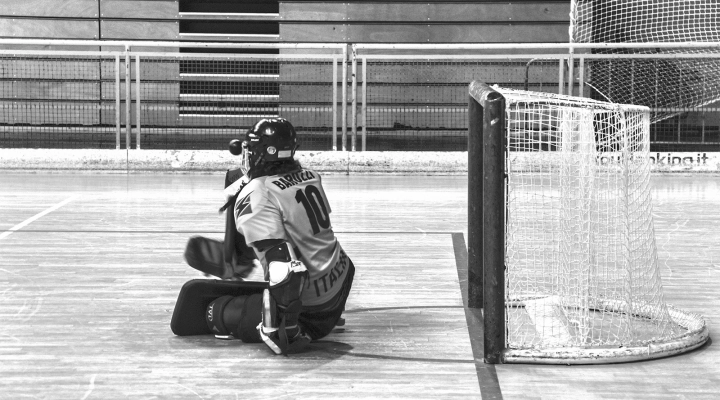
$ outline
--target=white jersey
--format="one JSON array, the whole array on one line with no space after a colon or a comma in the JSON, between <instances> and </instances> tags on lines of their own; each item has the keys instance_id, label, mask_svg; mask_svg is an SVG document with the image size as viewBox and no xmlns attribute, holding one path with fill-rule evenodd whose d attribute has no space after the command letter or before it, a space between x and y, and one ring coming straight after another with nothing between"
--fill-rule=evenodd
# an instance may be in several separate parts
<instances>
[{"instance_id":1,"label":"white jersey","mask_svg":"<svg viewBox=\"0 0 720 400\"><path fill-rule=\"evenodd\" d=\"M334 297L340 290L346 276L346 272L349 262L334 234L329 218L331 209L323 189L320 176L314 171L302 169L288 174L259 177L250 181L242 190L238 196L235 207L236 227L250 245L261 240L274 239L283 239L295 248L298 257L305 265L309 272L309 279L302 296L303 306L313 306L323 304ZM262 253L256 251L263 266L267 269L267 263Z\"/></svg>"}]
</instances>

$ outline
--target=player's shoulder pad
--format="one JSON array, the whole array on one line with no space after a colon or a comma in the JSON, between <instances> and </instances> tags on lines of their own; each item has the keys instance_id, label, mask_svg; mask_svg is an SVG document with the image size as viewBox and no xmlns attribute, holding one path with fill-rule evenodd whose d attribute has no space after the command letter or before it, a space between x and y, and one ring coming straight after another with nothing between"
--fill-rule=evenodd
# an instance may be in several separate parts
<instances>
[{"instance_id":1,"label":"player's shoulder pad","mask_svg":"<svg viewBox=\"0 0 720 400\"><path fill-rule=\"evenodd\" d=\"M250 215L264 208L269 203L268 192L265 182L266 177L260 177L252 180L243 188L239 194L235 204L235 214L236 218L240 218L246 215Z\"/></svg>"},{"instance_id":2,"label":"player's shoulder pad","mask_svg":"<svg viewBox=\"0 0 720 400\"><path fill-rule=\"evenodd\" d=\"M319 180L319 174L314 171L306 169L303 169L285 174L267 177L266 184L269 189L275 191L282 191L304 182L315 180Z\"/></svg>"}]
</instances>

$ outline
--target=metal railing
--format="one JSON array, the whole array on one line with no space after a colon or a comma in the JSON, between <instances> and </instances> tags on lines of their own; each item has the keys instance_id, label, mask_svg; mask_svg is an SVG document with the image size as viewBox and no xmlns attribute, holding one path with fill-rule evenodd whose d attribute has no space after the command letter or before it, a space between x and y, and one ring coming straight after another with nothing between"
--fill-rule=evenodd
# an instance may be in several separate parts
<instances>
[{"instance_id":1,"label":"metal railing","mask_svg":"<svg viewBox=\"0 0 720 400\"><path fill-rule=\"evenodd\" d=\"M360 64L361 74L351 74L357 77L361 90L353 104L358 104L359 117L353 114L353 129L360 129L361 150L422 150L429 148L436 150L466 151L468 122L467 109L467 86L474 78L507 87L522 88L526 86L531 90L561 93L565 90L563 86L565 70L563 66L568 60L568 54L552 54L533 56L519 54L407 55L368 54L358 55L352 59L353 72ZM529 59L535 59L534 70L529 74L527 66Z\"/></svg>"},{"instance_id":2,"label":"metal railing","mask_svg":"<svg viewBox=\"0 0 720 400\"><path fill-rule=\"evenodd\" d=\"M442 135L454 130L458 133L456 139L437 143L449 144L448 151L465 149L467 118L463 105L467 100L460 97L446 99L442 108L425 107L426 118L414 118L415 126L409 126L402 120L393 125L378 120L371 109L382 105L387 95L377 90L381 85L386 93L387 85L394 85L371 72L393 64L396 69L427 70L420 80L409 82L399 73L394 84L399 93L409 86L418 93L429 92L416 98L392 99L396 110L404 107L401 118L411 115L433 97L444 97L431 89L439 85L460 86L474 79L507 87L587 97L621 103L649 105L652 114L651 137L654 151L720 151L720 104L713 105L720 97L720 43L693 42L688 43L610 43L598 44L580 43L558 44L533 43L519 44L355 44L352 49L352 62L360 64L361 105L360 120L355 126L361 128L362 144L399 130L398 142L405 142L401 137L422 132ZM449 74L440 72L451 70L455 73L464 69L473 69L472 76L450 82ZM447 117L454 113L459 114L454 118Z\"/></svg>"},{"instance_id":3,"label":"metal railing","mask_svg":"<svg viewBox=\"0 0 720 400\"><path fill-rule=\"evenodd\" d=\"M0 46L59 46L78 50L0 50L0 147L54 147L200 149L221 149L261 117L282 116L291 120L301 134L303 150L467 150L467 84L476 79L507 87L576 95L631 103L641 96L678 96L665 104L649 104L657 117L650 136L657 150L720 149L720 108L710 101L718 96L712 70L720 55L715 53L720 43L548 44L354 44L335 44L164 42L0 39ZM628 48L646 49L644 54L622 53ZM661 89L658 82L668 82L668 76L675 80ZM700 93L700 103L688 96ZM231 48L240 53L226 53Z\"/></svg>"},{"instance_id":4,"label":"metal railing","mask_svg":"<svg viewBox=\"0 0 720 400\"><path fill-rule=\"evenodd\" d=\"M293 121L303 139L303 148L330 149L345 148L347 137L347 83L347 57L345 44L251 44L155 42L39 41L5 40L0 43L11 42L26 45L42 43L57 46L90 46L117 47L123 50L93 51L40 50L0 50L0 147L56 147L192 149L225 148L229 140L238 137L260 118L283 116ZM181 48L235 49L252 53L198 53L177 51ZM264 54L269 49L278 54Z\"/></svg>"}]
</instances>

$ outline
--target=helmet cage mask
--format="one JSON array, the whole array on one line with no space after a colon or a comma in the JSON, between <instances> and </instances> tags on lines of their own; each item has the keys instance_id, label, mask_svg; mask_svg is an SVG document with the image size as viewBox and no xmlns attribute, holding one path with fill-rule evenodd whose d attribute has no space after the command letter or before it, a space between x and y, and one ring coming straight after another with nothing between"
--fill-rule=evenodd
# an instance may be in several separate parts
<instances>
[{"instance_id":1,"label":"helmet cage mask","mask_svg":"<svg viewBox=\"0 0 720 400\"><path fill-rule=\"evenodd\" d=\"M241 160L240 167L242 171L246 176L250 168L250 154L249 147L247 141L243 141L242 144Z\"/></svg>"}]
</instances>

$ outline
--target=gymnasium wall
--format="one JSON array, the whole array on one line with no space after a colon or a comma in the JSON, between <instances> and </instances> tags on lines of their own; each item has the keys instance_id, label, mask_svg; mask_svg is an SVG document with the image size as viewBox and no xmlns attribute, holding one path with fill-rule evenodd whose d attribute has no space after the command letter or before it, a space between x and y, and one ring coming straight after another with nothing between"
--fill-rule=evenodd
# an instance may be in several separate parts
<instances>
[{"instance_id":1,"label":"gymnasium wall","mask_svg":"<svg viewBox=\"0 0 720 400\"><path fill-rule=\"evenodd\" d=\"M0 0L0 38L159 41L357 43L472 43L567 42L569 1L528 1L510 2L488 1L349 1L175 0ZM56 125L73 123L91 127L114 125L115 113L109 103L113 100L115 86L112 61L94 61L64 62L52 67L40 60L14 61L5 71L0 106L0 124ZM199 126L213 127L222 119L238 123L237 115L229 115L223 94L241 95L256 94L258 90L228 81L227 75L237 68L231 63L202 70L202 64L183 60L175 63L141 63L145 100L158 105L147 116L149 121L172 121L182 128ZM328 81L328 73L320 68L297 77L291 65L278 66L281 83L267 85L266 95L277 95L281 104L297 104L309 101L308 91L317 92L317 83ZM425 127L424 116L402 111L387 112L380 109L373 129L390 130L393 135L416 133L394 131L395 126ZM448 142L452 149L464 149L464 123L436 121L438 126L455 128L453 142L436 135L431 139L441 142L429 147L437 149ZM242 50L143 47L133 46L133 51L238 52ZM202 93L203 103L191 104L180 96ZM33 45L31 49L74 50L78 47ZM214 81L182 74L191 67L193 72L217 77ZM410 99L393 99L393 105L414 105L416 94ZM14 103L18 96L31 105L19 112ZM303 126L302 114L296 115L284 111L283 115ZM110 46L88 46L85 50L124 50ZM435 102L448 102L449 98L432 93L427 96ZM11 146L34 146L33 136ZM124 59L121 63L121 93L125 92ZM125 104L120 105L120 123L126 124ZM202 107L204 115L182 111ZM256 50L246 52L279 53L278 49ZM264 104L243 104L249 108L263 108ZM5 45L12 50L29 46ZM307 52L301 49L282 52ZM135 121L133 108L129 116Z\"/></svg>"},{"instance_id":2,"label":"gymnasium wall","mask_svg":"<svg viewBox=\"0 0 720 400\"><path fill-rule=\"evenodd\" d=\"M0 0L0 38L111 40L179 40L178 1L158 0L137 1L136 0ZM52 50L72 49L55 46ZM31 48L49 48L46 46L34 46Z\"/></svg>"},{"instance_id":3,"label":"gymnasium wall","mask_svg":"<svg viewBox=\"0 0 720 400\"><path fill-rule=\"evenodd\" d=\"M198 40L246 42L268 41L273 42L410 43L463 43L566 42L568 37L569 1L416 1L412 0L385 2L365 1L333 1L129 0L0 0L0 38L86 39L95 40Z\"/></svg>"},{"instance_id":4,"label":"gymnasium wall","mask_svg":"<svg viewBox=\"0 0 720 400\"><path fill-rule=\"evenodd\" d=\"M423 2L407 1L377 2L364 1L342 2L289 1L280 3L280 38L284 41L372 43L485 43L537 42L567 42L569 19L569 1L552 2L528 1L513 2L481 1L468 2L448 1Z\"/></svg>"}]
</instances>

